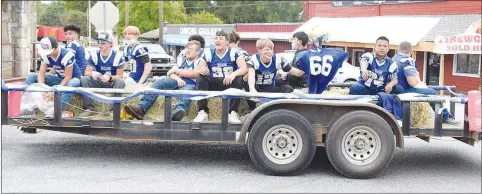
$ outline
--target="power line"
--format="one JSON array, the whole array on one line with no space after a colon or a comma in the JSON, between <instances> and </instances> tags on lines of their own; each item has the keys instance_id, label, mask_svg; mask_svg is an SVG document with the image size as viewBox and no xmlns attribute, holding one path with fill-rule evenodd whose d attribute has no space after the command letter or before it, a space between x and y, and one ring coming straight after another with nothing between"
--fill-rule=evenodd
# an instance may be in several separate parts
<instances>
[{"instance_id":1,"label":"power line","mask_svg":"<svg viewBox=\"0 0 482 194\"><path fill-rule=\"evenodd\" d=\"M283 3L294 3L291 1L275 1L271 2L261 3L251 4L247 4L231 5L217 6L201 7L184 7L187 9L199 9L214 8L231 7L248 6L262 5L266 4Z\"/></svg>"}]
</instances>

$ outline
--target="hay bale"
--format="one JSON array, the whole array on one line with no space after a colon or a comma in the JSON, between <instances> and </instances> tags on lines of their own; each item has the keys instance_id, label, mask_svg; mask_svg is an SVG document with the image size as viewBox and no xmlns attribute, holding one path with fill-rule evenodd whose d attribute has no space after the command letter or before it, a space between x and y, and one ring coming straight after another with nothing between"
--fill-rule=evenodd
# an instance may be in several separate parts
<instances>
[{"instance_id":1,"label":"hay bale","mask_svg":"<svg viewBox=\"0 0 482 194\"><path fill-rule=\"evenodd\" d=\"M412 127L420 128L433 127L433 113L432 109L428 103L422 103L418 102L411 104L411 123ZM145 116L146 120L164 120L164 96L159 96L153 106L148 111ZM209 120L212 121L221 121L221 106L222 102L221 98L210 98L208 101L208 107L210 107ZM110 120L109 111L111 104L100 103L94 100L93 104L96 109L97 114L91 117L94 119ZM81 95L77 94L74 94L67 110L72 111L76 117L83 112ZM121 116L122 120L131 120L135 119L131 115L127 114L123 108L126 105L137 105L142 96L133 99L121 104ZM192 101L185 117L183 121L191 121L197 116L197 101ZM341 88L333 87L323 92L322 95L348 95L349 91L349 88ZM238 114L240 117L250 112L249 110L246 99L242 99L239 107ZM308 88L298 89L297 92L308 93ZM172 98L173 108L178 100L177 98ZM147 84L141 89L149 88L151 84ZM42 117L44 114L38 114L37 117Z\"/></svg>"},{"instance_id":2,"label":"hay bale","mask_svg":"<svg viewBox=\"0 0 482 194\"><path fill-rule=\"evenodd\" d=\"M425 102L415 102L411 103L411 110L410 117L411 127L420 128L433 128L434 126L433 112L432 108L429 103Z\"/></svg>"}]
</instances>

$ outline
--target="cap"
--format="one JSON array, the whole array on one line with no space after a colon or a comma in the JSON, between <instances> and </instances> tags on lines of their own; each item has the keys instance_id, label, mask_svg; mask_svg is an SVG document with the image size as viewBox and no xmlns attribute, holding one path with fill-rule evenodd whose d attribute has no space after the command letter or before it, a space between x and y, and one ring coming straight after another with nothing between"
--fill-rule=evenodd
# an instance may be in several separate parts
<instances>
[{"instance_id":1,"label":"cap","mask_svg":"<svg viewBox=\"0 0 482 194\"><path fill-rule=\"evenodd\" d=\"M44 55L50 55L57 47L58 49L58 44L55 38L51 36L49 36L42 38L40 41L40 48L38 49L39 53L39 54Z\"/></svg>"},{"instance_id":2,"label":"cap","mask_svg":"<svg viewBox=\"0 0 482 194\"><path fill-rule=\"evenodd\" d=\"M408 41L404 41L399 44L399 49L398 47L399 52L404 53L410 53L412 51L412 47L411 43L407 42Z\"/></svg>"},{"instance_id":3,"label":"cap","mask_svg":"<svg viewBox=\"0 0 482 194\"><path fill-rule=\"evenodd\" d=\"M102 41L106 41L112 43L113 41L112 35L111 37L108 33L102 32L100 33L99 34L97 40Z\"/></svg>"}]
</instances>

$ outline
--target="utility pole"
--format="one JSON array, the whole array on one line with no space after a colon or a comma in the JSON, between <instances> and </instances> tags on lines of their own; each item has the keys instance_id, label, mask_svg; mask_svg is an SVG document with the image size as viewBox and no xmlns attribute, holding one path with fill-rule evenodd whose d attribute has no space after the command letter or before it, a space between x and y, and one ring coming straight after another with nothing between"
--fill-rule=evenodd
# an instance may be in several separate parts
<instances>
[{"instance_id":1,"label":"utility pole","mask_svg":"<svg viewBox=\"0 0 482 194\"><path fill-rule=\"evenodd\" d=\"M159 1L159 44L163 47L164 47L163 44L163 1L161 1L163 0Z\"/></svg>"},{"instance_id":2,"label":"utility pole","mask_svg":"<svg viewBox=\"0 0 482 194\"><path fill-rule=\"evenodd\" d=\"M91 26L90 13L91 5L91 1L89 0L88 3L88 14L87 12L88 20L88 37L89 35L88 43L89 48L91 45L91 30L92 30Z\"/></svg>"},{"instance_id":3,"label":"utility pole","mask_svg":"<svg viewBox=\"0 0 482 194\"><path fill-rule=\"evenodd\" d=\"M129 5L128 0L126 0L125 3L125 27L129 26Z\"/></svg>"}]
</instances>

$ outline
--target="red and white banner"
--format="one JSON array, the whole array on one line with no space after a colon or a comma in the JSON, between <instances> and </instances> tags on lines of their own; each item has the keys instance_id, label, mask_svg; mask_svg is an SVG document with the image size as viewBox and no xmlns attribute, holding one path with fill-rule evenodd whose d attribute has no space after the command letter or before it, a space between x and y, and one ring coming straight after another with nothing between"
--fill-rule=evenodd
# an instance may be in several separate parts
<instances>
[{"instance_id":1,"label":"red and white banner","mask_svg":"<svg viewBox=\"0 0 482 194\"><path fill-rule=\"evenodd\" d=\"M464 34L455 35L447 37L437 36L434 41L435 46L434 47L434 53L445 54L463 54L461 53L470 54L482 54L481 37L481 20L475 22L471 25L469 27Z\"/></svg>"}]
</instances>

